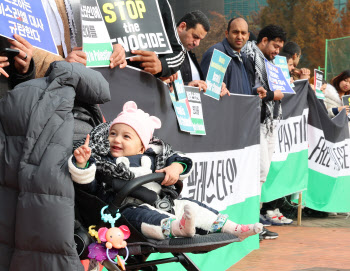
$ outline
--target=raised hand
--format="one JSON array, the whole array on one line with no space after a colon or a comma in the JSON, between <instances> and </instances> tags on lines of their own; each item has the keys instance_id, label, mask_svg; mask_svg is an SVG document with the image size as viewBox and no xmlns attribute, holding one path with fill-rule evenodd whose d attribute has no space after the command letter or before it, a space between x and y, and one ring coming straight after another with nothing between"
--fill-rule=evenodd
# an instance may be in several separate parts
<instances>
[{"instance_id":1,"label":"raised hand","mask_svg":"<svg viewBox=\"0 0 350 271\"><path fill-rule=\"evenodd\" d=\"M74 152L74 156L76 160L76 163L79 168L85 168L88 161L91 155L91 148L89 147L89 143L90 135L88 134L85 141L84 145L83 145L75 150Z\"/></svg>"}]
</instances>

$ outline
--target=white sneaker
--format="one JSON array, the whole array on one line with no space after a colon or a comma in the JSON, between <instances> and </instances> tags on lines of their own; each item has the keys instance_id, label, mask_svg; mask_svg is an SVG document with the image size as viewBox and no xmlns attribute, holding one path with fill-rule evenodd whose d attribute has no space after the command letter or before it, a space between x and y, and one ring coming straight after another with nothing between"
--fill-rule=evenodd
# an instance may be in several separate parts
<instances>
[{"instance_id":1,"label":"white sneaker","mask_svg":"<svg viewBox=\"0 0 350 271\"><path fill-rule=\"evenodd\" d=\"M281 226L285 224L284 223L280 221L276 214L275 214L273 210L267 210L266 214L265 216L268 221L273 225L277 226Z\"/></svg>"},{"instance_id":2,"label":"white sneaker","mask_svg":"<svg viewBox=\"0 0 350 271\"><path fill-rule=\"evenodd\" d=\"M276 208L274 211L274 213L282 223L287 225L288 224L294 223L293 222L293 220L285 217L283 215L279 210L279 208Z\"/></svg>"}]
</instances>

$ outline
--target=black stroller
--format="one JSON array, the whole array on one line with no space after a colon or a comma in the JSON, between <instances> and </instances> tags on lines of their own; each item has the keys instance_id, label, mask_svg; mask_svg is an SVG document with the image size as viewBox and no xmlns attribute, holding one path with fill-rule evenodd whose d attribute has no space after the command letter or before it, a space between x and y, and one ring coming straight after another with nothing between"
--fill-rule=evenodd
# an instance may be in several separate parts
<instances>
[{"instance_id":1,"label":"black stroller","mask_svg":"<svg viewBox=\"0 0 350 271\"><path fill-rule=\"evenodd\" d=\"M127 242L127 247L129 252L129 256L125 266L126 270L157 270L157 265L174 262L180 262L187 271L196 271L200 270L196 265L185 253L205 253L240 240L234 235L226 233L215 233L207 235L196 235L192 238L176 238L161 240L148 239L138 231L122 216L116 222L115 226L125 225L129 227L131 235ZM88 233L86 229L91 225L105 226L109 227L110 225L101 221L100 211L106 204L98 198L83 191L76 190L76 214L75 239L79 256L81 260L88 259L88 245L93 242L92 238ZM155 173L133 179L131 182L127 182L119 192L113 203L104 211L109 213L114 217L117 212L128 206L122 206L122 203L127 196L142 185L153 181L160 182L164 179L164 173ZM173 257L158 260L146 261L151 254L156 252L165 253L171 253ZM108 260L106 260L101 263L110 271L120 271L120 268ZM119 249L118 254L125 257L127 253L125 249Z\"/></svg>"}]
</instances>

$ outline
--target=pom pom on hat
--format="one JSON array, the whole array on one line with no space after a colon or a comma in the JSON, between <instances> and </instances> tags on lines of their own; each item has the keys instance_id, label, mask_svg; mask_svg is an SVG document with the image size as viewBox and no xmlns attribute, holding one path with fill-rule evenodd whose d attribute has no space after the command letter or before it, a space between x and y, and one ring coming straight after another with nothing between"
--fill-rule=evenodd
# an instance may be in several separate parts
<instances>
[{"instance_id":1,"label":"pom pom on hat","mask_svg":"<svg viewBox=\"0 0 350 271\"><path fill-rule=\"evenodd\" d=\"M124 104L122 112L115 118L111 124L110 130L114 124L120 123L128 125L133 128L138 135L146 150L147 149L150 141L153 136L154 130L161 128L161 123L160 119L154 116L150 116L147 112L146 114L143 110L137 108L137 104L133 101L129 101Z\"/></svg>"}]
</instances>

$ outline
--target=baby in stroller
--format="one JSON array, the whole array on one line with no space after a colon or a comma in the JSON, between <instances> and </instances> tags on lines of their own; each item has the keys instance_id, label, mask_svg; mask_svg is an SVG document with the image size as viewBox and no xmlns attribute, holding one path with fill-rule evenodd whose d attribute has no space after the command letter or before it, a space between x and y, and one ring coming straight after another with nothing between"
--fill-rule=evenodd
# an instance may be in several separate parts
<instances>
[{"instance_id":1,"label":"baby in stroller","mask_svg":"<svg viewBox=\"0 0 350 271\"><path fill-rule=\"evenodd\" d=\"M192 166L191 158L181 156L173 151L169 145L153 136L153 130L161 128L161 122L157 117L152 116L137 108L137 104L131 101L125 104L121 113L110 123L103 123L93 129L84 142L80 142L68 162L72 178L78 188L98 197L107 203L111 203L116 195L115 189L113 190L107 180L112 177L130 181L135 177L155 172L165 172L165 177L161 185L157 183L150 183L141 188L141 192L126 200L139 204L125 208L121 212L128 221L146 237L159 240L177 237L192 237L196 234L208 234L216 232L226 232L236 235L241 241L247 237L261 232L263 227L260 223L241 225L229 220L227 215L222 214L200 202L188 198L174 199L173 204L173 214L155 207L163 187L170 189L180 180L185 179L190 173Z\"/></svg>"}]
</instances>

